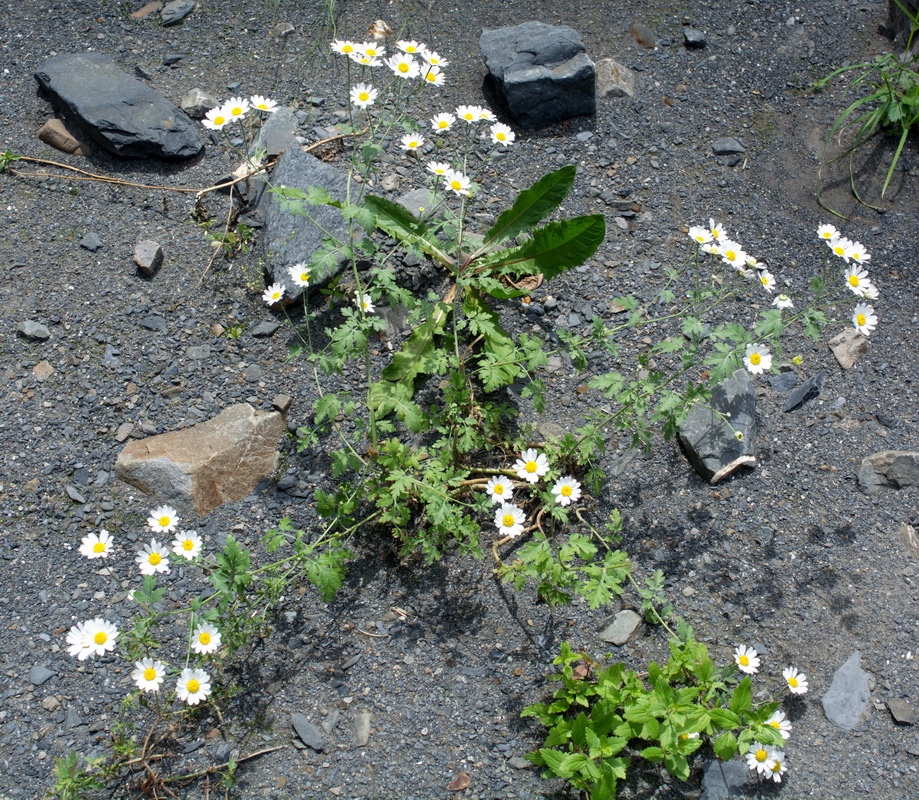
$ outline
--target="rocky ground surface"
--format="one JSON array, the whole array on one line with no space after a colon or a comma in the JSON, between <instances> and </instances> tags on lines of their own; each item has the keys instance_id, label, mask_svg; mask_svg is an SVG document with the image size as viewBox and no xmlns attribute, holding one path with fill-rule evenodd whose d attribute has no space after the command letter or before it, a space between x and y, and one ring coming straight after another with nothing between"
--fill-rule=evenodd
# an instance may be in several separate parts
<instances>
[{"instance_id":1,"label":"rocky ground surface","mask_svg":"<svg viewBox=\"0 0 919 800\"><path fill-rule=\"evenodd\" d=\"M614 56L637 74L635 96L600 98L596 115L518 135L518 145L481 177L483 222L545 169L575 162L580 170L566 213L605 213L608 237L588 265L534 292L532 304L510 307L504 320L517 331L584 330L594 315L613 320L612 297L646 291L686 250L684 227L717 218L797 292L824 255L814 230L831 221L869 248L880 322L866 355L844 372L826 346L793 335L786 352L804 356L796 381L826 373L819 395L789 414L782 411L787 389L757 378L758 466L713 487L698 478L673 442L630 460L627 440L613 441L601 465L617 468L591 510L599 520L617 506L625 517L623 546L645 571L663 569L675 608L722 661L742 642L762 653L766 687L790 663L809 675L810 694L785 708L794 724L784 785L742 783L734 797L903 798L919 792L919 737L913 725L893 719L888 702L906 719L919 702L917 620L917 487L862 494L855 479L862 458L881 450L917 451L917 151L910 140L880 214L850 200L845 168L826 169L825 201L850 217L836 220L814 197L824 137L849 98L838 84L817 95L810 84L842 64L864 60L891 47L876 31L888 15L885 1L642 3L590 0L571 6L549 3L330 3L338 35L359 40L372 20L382 17L407 37L425 40L451 61L447 85L418 104L419 119L462 103L483 102L479 31L533 19L575 27L593 59ZM68 657L63 636L74 622L101 614L124 625L134 604L76 552L81 536L105 526L121 540L112 566L129 573L152 500L114 478L114 463L127 438L183 429L241 401L267 411L278 393L293 397L290 425L304 424L314 393L303 361L286 363L287 321L264 306L259 248L210 267L211 247L190 216L194 194L54 177L0 175L0 345L4 412L0 415L3 591L0 600L0 798L39 798L51 784L52 762L72 749L87 757L104 751L130 683L130 666L111 658L80 662ZM521 757L541 743L539 727L518 712L547 695L551 660L563 638L597 655L608 651L637 670L667 652L662 631L645 626L623 647L611 648L597 636L609 609L548 608L496 582L489 562L449 558L430 568L400 565L385 544L366 542L338 596L326 606L309 587L289 593L279 608L274 634L228 668L244 691L224 708L225 726L207 709L178 737L176 775L279 744L288 746L244 763L233 796L252 798L570 798L559 782L547 782ZM174 102L195 86L217 95L262 93L294 107L306 143L322 137L345 109L342 66L327 51L333 34L327 5L297 1L200 3L178 26L162 27L157 14L131 19L139 3L27 2L7 4L1 19L0 149L62 162L145 186L198 189L233 171L235 157L210 138L201 157L177 164L57 153L34 135L53 113L32 75L50 55L100 50ZM328 485L323 462L298 456L291 441L284 442L280 473L248 496L189 522L212 544L231 532L251 547L284 515L307 530L316 522L312 489ZM546 373L550 401L541 421L570 427L603 398L583 387L608 365L600 357L580 375L561 359ZM871 699L852 731L829 722L819 699L856 650ZM689 783L678 785L654 768L635 768L622 797L700 797L702 757ZM876 200L892 144L870 145L856 161L865 196ZM131 260L138 240L155 240L166 254L161 269L146 277ZM419 174L395 151L388 166L393 191L416 188ZM168 600L187 600L202 588L190 574L179 572ZM739 155L715 155L712 142L727 135L743 143ZM649 27L657 46L646 50L629 33L636 22ZM684 22L704 34L705 48L683 47ZM204 201L216 220L226 215L226 199ZM183 796L206 797L217 788L201 781ZM61 170L19 163L20 172L66 174ZM338 388L360 386L356 370Z\"/></svg>"}]
</instances>

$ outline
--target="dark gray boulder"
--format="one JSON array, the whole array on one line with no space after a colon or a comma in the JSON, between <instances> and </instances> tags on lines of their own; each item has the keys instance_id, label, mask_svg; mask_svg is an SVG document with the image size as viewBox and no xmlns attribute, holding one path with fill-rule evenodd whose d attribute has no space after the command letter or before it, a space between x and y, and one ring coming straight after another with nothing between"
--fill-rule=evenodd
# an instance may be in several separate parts
<instances>
[{"instance_id":1,"label":"dark gray boulder","mask_svg":"<svg viewBox=\"0 0 919 800\"><path fill-rule=\"evenodd\" d=\"M743 466L755 467L756 463L754 440L756 433L755 408L755 390L747 372L742 369L716 387L707 407L694 406L680 428L679 439L690 461L700 475L714 485Z\"/></svg>"},{"instance_id":2,"label":"dark gray boulder","mask_svg":"<svg viewBox=\"0 0 919 800\"><path fill-rule=\"evenodd\" d=\"M480 47L500 101L504 103L515 120L524 127L539 128L577 116L594 114L596 110L596 76L594 63L587 55L580 34L568 26L552 26L533 21L511 27L482 31Z\"/></svg>"},{"instance_id":3,"label":"dark gray boulder","mask_svg":"<svg viewBox=\"0 0 919 800\"><path fill-rule=\"evenodd\" d=\"M107 54L90 52L55 56L46 60L35 73L35 78L51 100L53 106L67 121L78 127L90 139L116 155L134 158L156 157L164 159L179 159L193 157L202 151L203 143L196 125L176 106L147 85L123 72Z\"/></svg>"},{"instance_id":4,"label":"dark gray boulder","mask_svg":"<svg viewBox=\"0 0 919 800\"><path fill-rule=\"evenodd\" d=\"M309 217L292 213L291 206L273 193L266 191L259 198L257 213L264 221L264 246L269 258L268 266L274 282L280 283L285 288L285 299L297 298L303 290L293 283L288 271L291 266L302 263L309 263L322 245L327 232L344 243L348 235L348 225L337 208L329 205L305 205L304 210ZM306 190L312 187L322 188L338 201L345 201L347 178L345 174L302 150L298 145L287 149L280 158L274 170L272 181L274 186ZM332 258L328 264L314 267L311 274L311 283L318 284L327 280L340 271L343 261Z\"/></svg>"}]
</instances>

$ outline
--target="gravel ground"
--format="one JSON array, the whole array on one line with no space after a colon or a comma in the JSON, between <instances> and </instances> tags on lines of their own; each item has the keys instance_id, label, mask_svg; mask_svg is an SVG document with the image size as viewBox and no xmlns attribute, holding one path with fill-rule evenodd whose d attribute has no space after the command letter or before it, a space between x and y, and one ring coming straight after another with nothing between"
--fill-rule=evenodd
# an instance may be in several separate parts
<instances>
[{"instance_id":1,"label":"gravel ground","mask_svg":"<svg viewBox=\"0 0 919 800\"><path fill-rule=\"evenodd\" d=\"M790 771L783 786L746 784L749 797L902 798L919 793L919 737L913 727L896 725L883 703L896 697L917 704L917 555L895 535L902 525L917 525L917 487L865 497L854 478L861 458L879 450L917 450L917 151L910 141L881 214L851 202L845 170L829 169L824 199L851 219L835 221L814 199L821 147L830 124L850 100L838 86L814 96L808 85L843 63L863 60L890 47L875 31L886 18L886 2L648 2L586 0L569 8L549 2L335 3L338 35L357 40L378 16L431 45L452 62L447 86L418 107L418 117L482 98L479 30L535 19L577 28L593 58L616 56L638 73L636 97L600 99L596 116L518 136L518 147L481 177L486 216L548 167L576 162L580 173L565 212L607 214L609 236L589 265L534 293L532 307L510 308L504 320L515 330L584 330L593 314L610 320L609 300L622 293L643 292L686 251L682 227L715 218L794 287L803 286L822 255L813 231L831 221L870 249L881 320L866 356L844 373L823 343L792 337L786 349L803 355L800 380L826 369L821 397L783 415L783 396L758 379L759 466L714 488L699 480L674 444L660 442L610 480L594 508L597 520L618 506L626 519L623 546L645 570L663 569L675 607L721 660L739 643L754 644L773 674L792 662L810 677L808 698L787 708L795 728L787 749ZM101 614L123 623L133 605L76 553L81 536L102 527L138 542L152 501L113 478L119 424L154 434L188 426L242 400L266 409L278 392L293 396L292 424L303 424L313 396L303 362L284 363L286 335L257 340L247 331L274 316L262 303L258 250L205 271L210 247L189 216L192 195L61 179L0 177L0 345L3 381L0 562L6 589L0 598L0 799L40 797L51 784L52 760L74 748L86 757L103 751L130 683L128 666L111 658L79 663L67 656L63 635L74 621ZM228 669L243 690L224 710L225 727L209 710L177 734L175 775L291 740L291 714L300 713L325 729L325 751L288 747L246 762L233 796L279 798L573 798L519 758L541 742L539 727L518 717L523 706L546 697L551 660L563 638L598 655L609 649L596 635L604 614L579 605L554 611L496 583L488 563L452 558L430 568L401 565L384 543L362 545L344 588L327 606L307 587L283 600L273 633ZM19 0L1 14L0 149L61 161L137 183L204 188L234 168L232 157L213 144L192 164L67 157L40 144L34 133L51 114L31 75L50 54L102 49L174 102L195 85L224 98L229 91L267 94L306 112L302 135L336 122L343 106L341 65L326 52L332 34L325 8L311 2L203 3L177 28L127 18L139 4ZM207 541L232 532L250 546L283 515L306 529L316 520L311 489L327 485L322 465L302 458L285 442L285 468L298 487L285 492L274 483L195 522ZM872 681L867 720L849 733L828 722L819 702L835 671L857 649ZM569 427L603 398L578 389L612 365L597 357L580 376L564 363L547 376L550 410L540 419ZM699 797L702 758L689 783L678 786L654 769L635 769L621 796L635 798ZM667 653L663 634L649 627L613 655L637 669ZM139 277L130 258L135 242L148 237L163 244L167 263L153 280ZM874 198L893 146L887 142L858 156L862 185ZM714 138L736 136L747 148L736 164L711 152ZM628 32L635 21L648 25L660 40L655 51L639 47ZM36 342L15 333L26 318L48 325L52 338ZM706 33L705 50L681 48L683 20ZM168 600L188 599L201 587L181 572ZM391 171L410 189L416 175L394 154ZM369 742L355 747L353 723L369 713ZM166 318L166 331L149 331L137 323L154 312ZM244 326L239 339L213 336L213 324ZM278 21L296 26L284 43L268 35ZM129 570L134 545L121 547L114 567ZM95 254L78 246L90 231L104 242ZM184 796L207 797L217 788L200 781ZM460 771L471 777L465 790L446 789ZM612 440L606 468L629 442ZM217 197L207 202L217 218L227 212ZM615 210L623 199L635 200L636 213ZM208 345L205 359L190 358L188 349ZM54 369L44 380L35 374L41 361Z\"/></svg>"}]
</instances>

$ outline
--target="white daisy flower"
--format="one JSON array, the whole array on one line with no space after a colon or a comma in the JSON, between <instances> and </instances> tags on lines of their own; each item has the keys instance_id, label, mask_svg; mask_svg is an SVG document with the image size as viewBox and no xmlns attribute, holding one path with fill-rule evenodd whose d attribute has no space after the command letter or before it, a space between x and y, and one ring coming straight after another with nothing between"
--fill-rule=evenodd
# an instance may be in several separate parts
<instances>
[{"instance_id":1,"label":"white daisy flower","mask_svg":"<svg viewBox=\"0 0 919 800\"><path fill-rule=\"evenodd\" d=\"M207 128L214 130L220 130L232 120L224 105L209 109L201 123Z\"/></svg>"},{"instance_id":2,"label":"white daisy flower","mask_svg":"<svg viewBox=\"0 0 919 800\"><path fill-rule=\"evenodd\" d=\"M424 82L437 86L442 86L446 81L445 76L440 67L429 65L423 73L422 78Z\"/></svg>"},{"instance_id":3,"label":"white daisy flower","mask_svg":"<svg viewBox=\"0 0 919 800\"><path fill-rule=\"evenodd\" d=\"M417 134L407 134L400 138L400 144L401 148L407 151L416 150L424 145L425 141L424 137Z\"/></svg>"},{"instance_id":4,"label":"white daisy flower","mask_svg":"<svg viewBox=\"0 0 919 800\"><path fill-rule=\"evenodd\" d=\"M772 361L772 357L768 349L765 345L755 344L751 344L746 347L744 359L743 359L746 369L752 374L762 374L771 369Z\"/></svg>"},{"instance_id":5,"label":"white daisy flower","mask_svg":"<svg viewBox=\"0 0 919 800\"><path fill-rule=\"evenodd\" d=\"M471 193L469 189L472 181L460 171L451 169L444 176L444 188L452 191L458 195L464 195L469 196Z\"/></svg>"},{"instance_id":6,"label":"white daisy flower","mask_svg":"<svg viewBox=\"0 0 919 800\"><path fill-rule=\"evenodd\" d=\"M364 42L358 46L358 50L361 54L374 59L382 59L386 53L385 47L374 42Z\"/></svg>"},{"instance_id":7,"label":"white daisy flower","mask_svg":"<svg viewBox=\"0 0 919 800\"><path fill-rule=\"evenodd\" d=\"M867 288L871 286L871 282L866 271L856 265L854 265L847 268L845 272L845 279L849 289L856 295L863 296Z\"/></svg>"},{"instance_id":8,"label":"white daisy flower","mask_svg":"<svg viewBox=\"0 0 919 800\"><path fill-rule=\"evenodd\" d=\"M165 677L165 667L162 662L151 658L145 658L138 661L134 662L134 669L131 674L131 678L140 690L146 692L158 692Z\"/></svg>"},{"instance_id":9,"label":"white daisy flower","mask_svg":"<svg viewBox=\"0 0 919 800\"><path fill-rule=\"evenodd\" d=\"M148 527L154 532L164 532L168 533L174 531L179 521L176 510L170 506L164 505L153 509L147 521Z\"/></svg>"},{"instance_id":10,"label":"white daisy flower","mask_svg":"<svg viewBox=\"0 0 919 800\"><path fill-rule=\"evenodd\" d=\"M350 100L352 104L359 108L365 109L374 104L378 94L378 90L366 83L358 83L350 90Z\"/></svg>"},{"instance_id":11,"label":"white daisy flower","mask_svg":"<svg viewBox=\"0 0 919 800\"><path fill-rule=\"evenodd\" d=\"M427 171L440 176L444 176L452 169L449 163L445 162L438 162L430 161L426 167Z\"/></svg>"},{"instance_id":12,"label":"white daisy flower","mask_svg":"<svg viewBox=\"0 0 919 800\"><path fill-rule=\"evenodd\" d=\"M343 40L339 40L331 42L331 49L337 53L349 56L357 51L357 46L354 42Z\"/></svg>"},{"instance_id":13,"label":"white daisy flower","mask_svg":"<svg viewBox=\"0 0 919 800\"><path fill-rule=\"evenodd\" d=\"M484 107L480 107L479 112L479 119L482 121L495 122L497 118L494 113L490 110Z\"/></svg>"},{"instance_id":14,"label":"white daisy flower","mask_svg":"<svg viewBox=\"0 0 919 800\"><path fill-rule=\"evenodd\" d=\"M366 315L374 312L375 308L370 295L366 293L362 294L360 293L356 293L356 302Z\"/></svg>"},{"instance_id":15,"label":"white daisy flower","mask_svg":"<svg viewBox=\"0 0 919 800\"><path fill-rule=\"evenodd\" d=\"M772 305L780 309L793 308L793 302L788 294L780 294L773 300Z\"/></svg>"},{"instance_id":16,"label":"white daisy flower","mask_svg":"<svg viewBox=\"0 0 919 800\"><path fill-rule=\"evenodd\" d=\"M878 318L875 314L872 306L867 304L857 304L854 309L852 320L857 331L867 337L877 326L878 322Z\"/></svg>"},{"instance_id":17,"label":"white daisy flower","mask_svg":"<svg viewBox=\"0 0 919 800\"><path fill-rule=\"evenodd\" d=\"M483 110L480 106L462 105L456 108L456 114L457 118L465 120L467 123L471 124L482 120L480 115Z\"/></svg>"},{"instance_id":18,"label":"white daisy flower","mask_svg":"<svg viewBox=\"0 0 919 800\"><path fill-rule=\"evenodd\" d=\"M421 72L418 64L411 56L404 53L397 53L385 61L385 65L391 69L393 73L402 78L407 79L417 78Z\"/></svg>"},{"instance_id":19,"label":"white daisy flower","mask_svg":"<svg viewBox=\"0 0 919 800\"><path fill-rule=\"evenodd\" d=\"M449 113L441 113L432 118L430 122L432 129L436 131L448 131L456 120L455 116Z\"/></svg>"},{"instance_id":20,"label":"white daisy flower","mask_svg":"<svg viewBox=\"0 0 919 800\"><path fill-rule=\"evenodd\" d=\"M501 123L494 123L490 129L491 135L493 142L507 146L513 144L515 140L515 134L509 126Z\"/></svg>"},{"instance_id":21,"label":"white daisy flower","mask_svg":"<svg viewBox=\"0 0 919 800\"><path fill-rule=\"evenodd\" d=\"M258 95L253 95L249 101L252 108L261 111L272 113L276 111L278 107L278 103L271 99Z\"/></svg>"},{"instance_id":22,"label":"white daisy flower","mask_svg":"<svg viewBox=\"0 0 919 800\"><path fill-rule=\"evenodd\" d=\"M118 633L117 626L101 618L96 618L73 625L67 635L68 653L80 661L84 661L89 657L96 655L101 656L113 650Z\"/></svg>"},{"instance_id":23,"label":"white daisy flower","mask_svg":"<svg viewBox=\"0 0 919 800\"><path fill-rule=\"evenodd\" d=\"M789 739L792 728L791 723L782 711L778 710L766 721L766 724L771 726L779 731L783 739Z\"/></svg>"},{"instance_id":24,"label":"white daisy flower","mask_svg":"<svg viewBox=\"0 0 919 800\"><path fill-rule=\"evenodd\" d=\"M747 674L757 674L760 664L760 660L755 649L742 645L736 648L734 654L735 662L740 670Z\"/></svg>"},{"instance_id":25,"label":"white daisy flower","mask_svg":"<svg viewBox=\"0 0 919 800\"><path fill-rule=\"evenodd\" d=\"M829 241L840 237L840 233L832 224L825 224L818 227L817 232L817 238L824 240Z\"/></svg>"},{"instance_id":26,"label":"white daisy flower","mask_svg":"<svg viewBox=\"0 0 919 800\"><path fill-rule=\"evenodd\" d=\"M441 68L449 66L449 62L441 57L437 52L427 49L423 49L420 53L422 59L432 66L436 66Z\"/></svg>"},{"instance_id":27,"label":"white daisy flower","mask_svg":"<svg viewBox=\"0 0 919 800\"><path fill-rule=\"evenodd\" d=\"M713 239L718 241L725 240L729 237L726 230L721 224L716 222L713 218L710 218L709 223L709 231Z\"/></svg>"},{"instance_id":28,"label":"white daisy flower","mask_svg":"<svg viewBox=\"0 0 919 800\"><path fill-rule=\"evenodd\" d=\"M231 121L242 119L250 109L250 105L247 99L238 97L234 97L227 101L224 107L226 113Z\"/></svg>"},{"instance_id":29,"label":"white daisy flower","mask_svg":"<svg viewBox=\"0 0 919 800\"><path fill-rule=\"evenodd\" d=\"M382 65L382 60L379 58L372 57L360 51L351 52L348 57L353 61L364 66L374 67L378 67Z\"/></svg>"},{"instance_id":30,"label":"white daisy flower","mask_svg":"<svg viewBox=\"0 0 919 800\"><path fill-rule=\"evenodd\" d=\"M309 286L310 280L310 269L305 263L299 263L288 268L288 273L293 283L298 286L304 288Z\"/></svg>"},{"instance_id":31,"label":"white daisy flower","mask_svg":"<svg viewBox=\"0 0 919 800\"><path fill-rule=\"evenodd\" d=\"M82 538L79 550L80 554L89 559L105 558L110 554L113 544L110 534L103 528L99 534L91 533Z\"/></svg>"},{"instance_id":32,"label":"white daisy flower","mask_svg":"<svg viewBox=\"0 0 919 800\"><path fill-rule=\"evenodd\" d=\"M271 285L263 292L262 297L263 301L270 306L277 303L284 297L285 291L284 287L279 283L275 283Z\"/></svg>"},{"instance_id":33,"label":"white daisy flower","mask_svg":"<svg viewBox=\"0 0 919 800\"><path fill-rule=\"evenodd\" d=\"M747 262L747 255L738 244L729 240L719 241L718 252L724 262L736 268L745 266Z\"/></svg>"},{"instance_id":34,"label":"white daisy flower","mask_svg":"<svg viewBox=\"0 0 919 800\"><path fill-rule=\"evenodd\" d=\"M808 682L805 674L801 673L794 667L787 667L783 670L782 674L788 686L790 692L794 694L805 694L808 690Z\"/></svg>"},{"instance_id":35,"label":"white daisy flower","mask_svg":"<svg viewBox=\"0 0 919 800\"><path fill-rule=\"evenodd\" d=\"M863 263L869 261L871 257L867 252L864 246L859 242L856 241L851 243L850 247L848 249L847 254L852 261L859 263Z\"/></svg>"},{"instance_id":36,"label":"white daisy flower","mask_svg":"<svg viewBox=\"0 0 919 800\"><path fill-rule=\"evenodd\" d=\"M221 635L218 629L214 626L208 623L201 623L195 630L192 639L191 649L196 653L201 654L209 654L214 652L221 646Z\"/></svg>"},{"instance_id":37,"label":"white daisy flower","mask_svg":"<svg viewBox=\"0 0 919 800\"><path fill-rule=\"evenodd\" d=\"M759 272L759 279L766 291L771 294L775 290L776 282L774 276L767 270L763 270Z\"/></svg>"},{"instance_id":38,"label":"white daisy flower","mask_svg":"<svg viewBox=\"0 0 919 800\"><path fill-rule=\"evenodd\" d=\"M208 696L212 690L208 673L202 669L184 668L177 681L176 689L179 699L190 705L196 705Z\"/></svg>"},{"instance_id":39,"label":"white daisy flower","mask_svg":"<svg viewBox=\"0 0 919 800\"><path fill-rule=\"evenodd\" d=\"M783 775L787 772L787 768L785 764L785 755L783 751L771 746L768 751L768 759L772 761L773 765L770 772L765 773L767 777L772 779L775 783L781 783Z\"/></svg>"},{"instance_id":40,"label":"white daisy flower","mask_svg":"<svg viewBox=\"0 0 919 800\"><path fill-rule=\"evenodd\" d=\"M143 550L138 552L135 560L138 565L140 570L143 575L152 575L158 573L169 573L169 569L168 551L164 545L160 545L154 538L149 544L145 545Z\"/></svg>"},{"instance_id":41,"label":"white daisy flower","mask_svg":"<svg viewBox=\"0 0 919 800\"><path fill-rule=\"evenodd\" d=\"M177 534L172 543L172 549L175 554L189 560L195 559L202 552L203 543L201 538L196 531L188 531Z\"/></svg>"},{"instance_id":42,"label":"white daisy flower","mask_svg":"<svg viewBox=\"0 0 919 800\"><path fill-rule=\"evenodd\" d=\"M827 240L827 243L833 253L847 263L849 260L848 251L852 243L849 239L839 236L829 240Z\"/></svg>"},{"instance_id":43,"label":"white daisy flower","mask_svg":"<svg viewBox=\"0 0 919 800\"><path fill-rule=\"evenodd\" d=\"M874 284L869 282L867 286L862 293L861 298L869 300L877 300L879 296L878 290Z\"/></svg>"},{"instance_id":44,"label":"white daisy flower","mask_svg":"<svg viewBox=\"0 0 919 800\"><path fill-rule=\"evenodd\" d=\"M567 506L581 498L581 485L577 480L570 476L564 476L558 480L552 488L551 493L556 496L556 502L563 506Z\"/></svg>"},{"instance_id":45,"label":"white daisy flower","mask_svg":"<svg viewBox=\"0 0 919 800\"><path fill-rule=\"evenodd\" d=\"M720 248L716 242L710 241L710 242L703 244L700 249L707 254L714 256L720 255Z\"/></svg>"},{"instance_id":46,"label":"white daisy flower","mask_svg":"<svg viewBox=\"0 0 919 800\"><path fill-rule=\"evenodd\" d=\"M770 774L774 766L774 761L770 756L770 748L758 742L753 742L746 754L747 767L761 775L766 775Z\"/></svg>"},{"instance_id":47,"label":"white daisy flower","mask_svg":"<svg viewBox=\"0 0 919 800\"><path fill-rule=\"evenodd\" d=\"M409 54L422 53L425 49L425 44L412 40L398 40L395 45L405 53Z\"/></svg>"},{"instance_id":48,"label":"white daisy flower","mask_svg":"<svg viewBox=\"0 0 919 800\"><path fill-rule=\"evenodd\" d=\"M525 513L516 505L504 503L496 512L495 517L495 524L499 532L503 536L517 537L524 531Z\"/></svg>"},{"instance_id":49,"label":"white daisy flower","mask_svg":"<svg viewBox=\"0 0 919 800\"><path fill-rule=\"evenodd\" d=\"M525 450L516 461L512 468L517 474L520 479L531 483L535 483L549 471L549 465L546 457L544 453L539 453L533 448Z\"/></svg>"},{"instance_id":50,"label":"white daisy flower","mask_svg":"<svg viewBox=\"0 0 919 800\"><path fill-rule=\"evenodd\" d=\"M689 228L688 235L689 237L699 244L704 244L709 243L712 239L710 231L706 228L702 226L693 226Z\"/></svg>"},{"instance_id":51,"label":"white daisy flower","mask_svg":"<svg viewBox=\"0 0 919 800\"><path fill-rule=\"evenodd\" d=\"M494 503L507 503L512 499L513 493L513 486L512 481L502 476L493 476L486 484L484 488Z\"/></svg>"}]
</instances>

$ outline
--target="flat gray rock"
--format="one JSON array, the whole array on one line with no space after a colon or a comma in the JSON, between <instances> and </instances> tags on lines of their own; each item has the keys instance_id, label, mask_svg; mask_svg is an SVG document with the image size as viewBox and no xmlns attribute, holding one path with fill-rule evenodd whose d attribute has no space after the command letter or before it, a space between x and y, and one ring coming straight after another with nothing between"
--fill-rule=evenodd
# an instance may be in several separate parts
<instances>
[{"instance_id":1,"label":"flat gray rock","mask_svg":"<svg viewBox=\"0 0 919 800\"><path fill-rule=\"evenodd\" d=\"M744 762L735 758L723 763L717 760L711 761L704 769L702 782L703 790L700 800L731 800L741 796L741 790L750 776L749 770Z\"/></svg>"},{"instance_id":2,"label":"flat gray rock","mask_svg":"<svg viewBox=\"0 0 919 800\"><path fill-rule=\"evenodd\" d=\"M535 20L515 26L484 31L480 38L480 48L499 97L507 106L509 112L520 125L531 128L544 127L572 117L595 114L596 108L596 75L593 61L588 57L580 33L567 26L550 26Z\"/></svg>"},{"instance_id":3,"label":"flat gray rock","mask_svg":"<svg viewBox=\"0 0 919 800\"><path fill-rule=\"evenodd\" d=\"M94 253L103 247L103 243L100 237L94 232L89 232L81 240L79 244L80 247Z\"/></svg>"},{"instance_id":4,"label":"flat gray rock","mask_svg":"<svg viewBox=\"0 0 919 800\"><path fill-rule=\"evenodd\" d=\"M138 268L146 275L151 276L155 274L161 267L164 259L164 254L161 246L156 241L150 240L141 240L135 245L134 256L134 261Z\"/></svg>"},{"instance_id":5,"label":"flat gray rock","mask_svg":"<svg viewBox=\"0 0 919 800\"><path fill-rule=\"evenodd\" d=\"M859 487L867 494L873 494L883 488L902 489L919 484L919 451L881 451L864 458L858 472Z\"/></svg>"},{"instance_id":6,"label":"flat gray rock","mask_svg":"<svg viewBox=\"0 0 919 800\"><path fill-rule=\"evenodd\" d=\"M316 751L322 751L324 748L324 738L322 733L317 727L312 724L304 714L298 713L294 713L291 717L291 723L297 735L304 744Z\"/></svg>"},{"instance_id":7,"label":"flat gray rock","mask_svg":"<svg viewBox=\"0 0 919 800\"><path fill-rule=\"evenodd\" d=\"M709 402L709 407L694 406L680 428L679 439L689 460L700 475L714 485L742 467L755 467L756 459L754 442L757 429L755 417L755 394L752 382L746 370L740 369L716 387ZM715 411L728 417L730 424L720 416Z\"/></svg>"},{"instance_id":8,"label":"flat gray rock","mask_svg":"<svg viewBox=\"0 0 919 800\"><path fill-rule=\"evenodd\" d=\"M611 622L604 627L598 634L601 640L619 646L628 642L642 624L642 617L632 610L626 609L615 614Z\"/></svg>"},{"instance_id":9,"label":"flat gray rock","mask_svg":"<svg viewBox=\"0 0 919 800\"><path fill-rule=\"evenodd\" d=\"M359 747L365 747L369 742L371 727L371 714L367 711L360 711L355 714L353 725L354 729L354 744Z\"/></svg>"},{"instance_id":10,"label":"flat gray rock","mask_svg":"<svg viewBox=\"0 0 919 800\"><path fill-rule=\"evenodd\" d=\"M30 671L29 680L34 686L40 686L58 674L43 665L34 665Z\"/></svg>"},{"instance_id":11,"label":"flat gray rock","mask_svg":"<svg viewBox=\"0 0 919 800\"><path fill-rule=\"evenodd\" d=\"M782 410L786 413L794 410L808 401L819 396L825 376L825 372L821 371L794 389L787 397Z\"/></svg>"},{"instance_id":12,"label":"flat gray rock","mask_svg":"<svg viewBox=\"0 0 919 800\"><path fill-rule=\"evenodd\" d=\"M123 72L107 54L90 52L55 56L46 60L35 73L35 78L51 100L52 104L68 123L74 123L90 139L116 155L134 158L154 157L171 160L193 157L202 151L203 143L196 125L176 106L147 85Z\"/></svg>"},{"instance_id":13,"label":"flat gray rock","mask_svg":"<svg viewBox=\"0 0 919 800\"><path fill-rule=\"evenodd\" d=\"M896 723L907 725L914 725L917 720L917 714L916 710L911 704L904 700L900 699L892 699L887 702L888 709Z\"/></svg>"},{"instance_id":14,"label":"flat gray rock","mask_svg":"<svg viewBox=\"0 0 919 800\"><path fill-rule=\"evenodd\" d=\"M161 19L163 27L168 27L177 24L186 18L196 7L194 0L174 0L170 2L161 10Z\"/></svg>"},{"instance_id":15,"label":"flat gray rock","mask_svg":"<svg viewBox=\"0 0 919 800\"><path fill-rule=\"evenodd\" d=\"M744 153L746 149L744 145L736 139L732 137L720 137L713 142L712 146L713 152L717 155L727 155Z\"/></svg>"},{"instance_id":16,"label":"flat gray rock","mask_svg":"<svg viewBox=\"0 0 919 800\"><path fill-rule=\"evenodd\" d=\"M32 320L26 320L21 322L17 326L17 331L22 337L43 341L51 338L51 331L44 325Z\"/></svg>"},{"instance_id":17,"label":"flat gray rock","mask_svg":"<svg viewBox=\"0 0 919 800\"><path fill-rule=\"evenodd\" d=\"M835 673L830 687L821 699L825 714L829 720L844 730L852 730L862 721L870 699L870 692L868 686L868 675L860 666L860 651L856 650Z\"/></svg>"}]
</instances>

